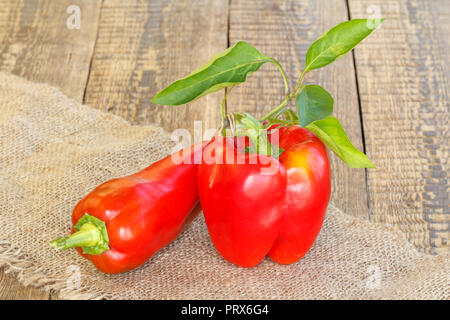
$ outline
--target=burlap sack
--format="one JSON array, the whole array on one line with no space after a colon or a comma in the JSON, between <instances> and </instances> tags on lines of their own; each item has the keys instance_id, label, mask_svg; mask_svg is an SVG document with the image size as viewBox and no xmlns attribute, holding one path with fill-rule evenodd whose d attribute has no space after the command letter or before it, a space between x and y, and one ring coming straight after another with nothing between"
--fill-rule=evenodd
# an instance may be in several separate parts
<instances>
[{"instance_id":1,"label":"burlap sack","mask_svg":"<svg viewBox=\"0 0 450 320\"><path fill-rule=\"evenodd\" d=\"M100 272L90 263L73 250L56 252L49 244L49 240L69 233L71 226L70 214L77 201L101 182L137 171L169 153L172 143L160 128L151 126L139 127L130 125L120 118L98 111L67 98L57 89L46 85L33 83L5 73L0 73L0 227L0 266L5 266L8 272L15 272L19 280L25 285L58 290L61 298L170 299L285 299L340 298L359 299L449 298L449 256L430 256L419 252L408 242L402 233L390 227L352 218L330 204L324 227L310 252L300 262L287 266L278 265L267 259L256 267L249 269L240 268L225 261L215 250L209 238L202 214L188 227L176 241L158 253L142 267L127 273L118 275L107 275Z\"/></svg>"}]
</instances>

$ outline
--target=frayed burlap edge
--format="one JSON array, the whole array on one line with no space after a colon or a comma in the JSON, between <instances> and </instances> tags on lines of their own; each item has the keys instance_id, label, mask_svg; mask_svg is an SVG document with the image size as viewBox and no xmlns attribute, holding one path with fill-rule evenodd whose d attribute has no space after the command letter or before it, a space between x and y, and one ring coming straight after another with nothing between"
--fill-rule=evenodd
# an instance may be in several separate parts
<instances>
[{"instance_id":1,"label":"frayed burlap edge","mask_svg":"<svg viewBox=\"0 0 450 320\"><path fill-rule=\"evenodd\" d=\"M8 239L0 239L0 267L4 267L5 273L10 273L15 275L20 283L25 286L32 286L44 290L53 290L59 294L59 298L64 299L113 299L123 297L111 293L107 293L90 287L76 288L68 288L66 278L57 278L50 276L42 270L43 268L38 266L31 256L25 253ZM415 249L408 241L405 233L401 232L397 227L380 223L370 224L370 230L376 228L377 232L390 232L396 240L407 248L411 254L415 255L422 260L420 265L426 264L428 270L443 268L445 273L448 268L448 259L450 255L433 256L422 253ZM357 224L364 228L369 228L368 221L350 216L331 205L328 209L338 213L347 226ZM401 292L394 288L387 291L382 295L376 295L374 299L413 297L420 297L420 295L416 295L409 293L405 294L405 292L410 286L406 285ZM409 281L414 281L416 277L423 279L423 270L416 268L404 278L395 280L396 284L403 284ZM32 83L38 86L39 94L45 91L50 95L54 94L56 89L56 95L60 100L62 95L61 90L42 84ZM447 288L441 287L442 293L438 296L445 299L449 299ZM107 118L117 120L121 123L126 123L125 120L119 117L105 114ZM8 75L4 75L6 78L11 77L12 82L19 81L19 77ZM423 288L423 281L415 283L415 288ZM75 104L80 105L71 99L69 99L61 103ZM89 111L99 115L103 113L93 109ZM174 243L171 249L175 250L180 243ZM193 230L186 230L184 235L188 235ZM206 226L196 225L205 230ZM24 82L18 85L29 85ZM91 263L83 259L83 263ZM202 298L200 293L196 297ZM153 298L158 300L158 296Z\"/></svg>"},{"instance_id":2,"label":"frayed burlap edge","mask_svg":"<svg viewBox=\"0 0 450 320\"><path fill-rule=\"evenodd\" d=\"M67 289L66 279L51 278L46 275L42 270L27 259L26 255L22 254L21 249L14 246L10 243L6 241L0 241L0 268L4 268L5 274L13 274L22 285L26 287L31 286L43 290L53 290L59 294L59 298L63 299L78 300L91 300L110 299L111 297L99 291L85 288L81 289Z\"/></svg>"},{"instance_id":3,"label":"frayed burlap edge","mask_svg":"<svg viewBox=\"0 0 450 320\"><path fill-rule=\"evenodd\" d=\"M41 268L34 265L32 261L29 261L26 255L21 252L21 249L16 247L7 241L0 241L0 268L4 267L6 274L12 273L17 278L20 283L26 287L31 286L43 290L51 290L55 291L60 299L75 300L90 300L115 299L113 295L104 293L98 290L87 288L78 289L74 288L68 289L66 279L52 278L42 272ZM412 246L408 241L406 235L394 226L382 223L373 223L363 219L346 214L338 208L330 204L329 209L333 209L339 214L344 215L351 225L356 224L370 224L379 229L393 234L406 244ZM433 259L437 266L441 265L445 266L447 261L450 259L450 254L443 254L438 256L434 256L417 251L417 253L426 258ZM449 299L449 296L444 296L444 300ZM410 276L409 278L402 281L410 281ZM86 260L85 263L91 263ZM398 298L403 299L400 295ZM388 299L392 299L391 295Z\"/></svg>"}]
</instances>

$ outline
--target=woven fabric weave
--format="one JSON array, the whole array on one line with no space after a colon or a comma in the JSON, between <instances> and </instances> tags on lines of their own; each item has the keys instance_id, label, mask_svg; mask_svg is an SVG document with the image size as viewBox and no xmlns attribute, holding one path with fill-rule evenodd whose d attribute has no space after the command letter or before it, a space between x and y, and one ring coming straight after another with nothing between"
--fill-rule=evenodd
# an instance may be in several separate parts
<instances>
[{"instance_id":1,"label":"woven fabric weave","mask_svg":"<svg viewBox=\"0 0 450 320\"><path fill-rule=\"evenodd\" d=\"M97 185L109 179L133 173L170 153L172 142L160 128L153 126L132 126L120 118L91 108L68 98L57 89L44 84L33 83L7 73L0 73L0 178L0 264L9 272L14 272L23 284L58 290L61 298L96 299L254 299L449 299L450 285L449 277L450 271L449 255L432 256L419 252L406 239L405 235L394 227L373 223L352 217L330 204L324 226L314 246L301 261L287 266L279 265L267 259L254 268L246 269L235 266L222 259L211 243L204 220L201 213L177 240L159 252L142 267L127 273L116 275L104 275L74 250L56 251L48 244L51 239L67 234L71 227L71 212L76 203Z\"/></svg>"}]
</instances>

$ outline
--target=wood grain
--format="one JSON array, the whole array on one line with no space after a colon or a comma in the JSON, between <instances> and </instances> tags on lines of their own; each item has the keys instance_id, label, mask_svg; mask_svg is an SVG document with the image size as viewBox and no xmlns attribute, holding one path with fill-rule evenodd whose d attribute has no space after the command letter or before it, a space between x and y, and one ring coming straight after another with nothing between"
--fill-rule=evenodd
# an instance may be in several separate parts
<instances>
[{"instance_id":1,"label":"wood grain","mask_svg":"<svg viewBox=\"0 0 450 320\"><path fill-rule=\"evenodd\" d=\"M71 15L66 12L68 6L74 4L74 1L61 0L57 1L48 0L44 1L30 1L2 0L0 7L0 70L10 72L34 81L45 82L60 87L65 94L81 102L87 81L90 61L93 53L101 2L93 0L77 0L76 4L80 7L81 15L81 29L69 29L66 24L67 18ZM0 269L0 299L45 299L49 297L49 291L43 291L30 287L23 287L12 274L6 274Z\"/></svg>"},{"instance_id":2,"label":"wood grain","mask_svg":"<svg viewBox=\"0 0 450 320\"><path fill-rule=\"evenodd\" d=\"M54 1L48 0L22 1L9 0L1 2L0 11L0 70L10 72L34 81L45 82L60 87L67 96L74 98L78 101L82 100L89 70L89 66L94 47L101 2L99 0L95 1L88 0L76 1L76 4L80 7L81 19L80 29L69 29L66 24L69 15L65 10L75 2L69 0Z\"/></svg>"},{"instance_id":3,"label":"wood grain","mask_svg":"<svg viewBox=\"0 0 450 320\"><path fill-rule=\"evenodd\" d=\"M4 268L0 268L0 300L14 300L18 299L21 300L25 299L30 300L43 300L49 298L49 290L41 290L36 288L30 287L24 287L17 279L14 275L10 273L6 274Z\"/></svg>"},{"instance_id":4,"label":"wood grain","mask_svg":"<svg viewBox=\"0 0 450 320\"><path fill-rule=\"evenodd\" d=\"M369 202L372 220L386 222L396 225L404 231L412 243L425 252L433 253L448 252L450 228L449 173L449 93L448 78L449 74L448 35L450 15L450 3L446 1L426 1L406 0L396 1L350 0L351 18L366 17L368 7L376 5L382 16L387 18L382 27L369 37L363 46L356 48L355 53L367 150L368 156L377 164L377 169L368 171Z\"/></svg>"},{"instance_id":5,"label":"wood grain","mask_svg":"<svg viewBox=\"0 0 450 320\"><path fill-rule=\"evenodd\" d=\"M282 0L275 1L243 0L232 0L230 11L230 45L240 40L246 40L258 48L262 53L278 60L284 68L293 86L300 75L308 47L318 37L336 24L347 20L348 16L345 0L332 2L325 0L294 1ZM352 141L359 150L363 150L363 145L353 60L350 53L338 61L326 67L307 74L306 82L322 85L335 99L335 112ZM244 84L234 89L229 98L229 110L245 110L257 116L262 116L281 102L284 89L282 79L276 67L272 65L265 65ZM331 158L333 171L333 201L339 207L355 216L368 217L365 174L364 169L350 169L339 159L332 154Z\"/></svg>"},{"instance_id":6,"label":"wood grain","mask_svg":"<svg viewBox=\"0 0 450 320\"><path fill-rule=\"evenodd\" d=\"M105 1L101 10L101 0L76 0L81 9L81 30L71 30L66 27L66 8L74 1L28 0L2 0L0 7L0 70L11 72L29 79L59 86L66 95L121 116L135 124L159 123L167 130L186 128L192 132L194 120L202 120L203 129L217 127L220 121L220 104L223 92L206 96L186 106L174 107L157 106L150 103L151 97L162 88L206 62L214 54L242 39L254 44L260 51L279 60L293 83L300 73L306 51L312 41L335 24L348 19L348 10L352 18L368 16L368 9L378 8L388 20L355 50L355 70L351 53L326 68L313 71L306 79L325 87L335 97L335 112L355 145L362 151L364 141L368 155L378 167L374 170L365 171L348 168L332 155L334 203L352 214L398 225L415 245L426 252L437 253L448 251L450 227L448 165L449 150L448 111L449 46L447 33L450 28L450 2L443 0L426 1L414 0L349 0L326 1L302 0L237 0ZM280 102L284 87L276 67L267 65L231 93L229 100L229 110L244 110L260 116ZM44 299L57 297L50 292L22 286L12 274L5 274L0 268L0 299ZM358 84L361 104L359 109L356 83Z\"/></svg>"},{"instance_id":7,"label":"wood grain","mask_svg":"<svg viewBox=\"0 0 450 320\"><path fill-rule=\"evenodd\" d=\"M176 107L155 105L149 101L161 89L189 73L197 67L207 62L213 54L223 51L227 46L227 32L228 0L165 1L161 0L151 1L132 1L106 0L102 9L98 39L92 64L91 73L87 88L85 102L95 107L121 116L132 123L139 124L156 123L169 131L179 128L185 128L193 132L194 119L203 121L203 128L217 128L220 122L222 92L206 96L185 106Z\"/></svg>"}]
</instances>

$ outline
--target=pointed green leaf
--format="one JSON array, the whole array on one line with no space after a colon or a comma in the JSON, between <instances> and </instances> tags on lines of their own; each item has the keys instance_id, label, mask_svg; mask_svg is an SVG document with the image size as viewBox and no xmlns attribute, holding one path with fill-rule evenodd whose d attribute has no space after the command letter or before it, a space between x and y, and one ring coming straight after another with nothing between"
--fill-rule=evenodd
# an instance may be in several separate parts
<instances>
[{"instance_id":1,"label":"pointed green leaf","mask_svg":"<svg viewBox=\"0 0 450 320\"><path fill-rule=\"evenodd\" d=\"M340 158L351 168L373 168L375 167L365 154L356 149L351 143L341 125L337 119L331 116L328 117L311 123L305 128L312 132L336 154Z\"/></svg>"},{"instance_id":2,"label":"pointed green leaf","mask_svg":"<svg viewBox=\"0 0 450 320\"><path fill-rule=\"evenodd\" d=\"M299 120L297 115L293 110L289 109L288 109L284 112L284 116L286 120Z\"/></svg>"},{"instance_id":3,"label":"pointed green leaf","mask_svg":"<svg viewBox=\"0 0 450 320\"><path fill-rule=\"evenodd\" d=\"M374 22L373 19L354 19L342 23L332 28L312 43L307 52L304 73L308 71L322 67L329 64L342 56L352 49L375 29L375 28L386 19L380 19Z\"/></svg>"},{"instance_id":4,"label":"pointed green leaf","mask_svg":"<svg viewBox=\"0 0 450 320\"><path fill-rule=\"evenodd\" d=\"M275 124L279 124L280 126L276 127L278 128L282 126L289 126L296 125L300 124L298 120L284 120L276 118L268 118L264 123L264 128L268 129L269 128L273 125Z\"/></svg>"},{"instance_id":5,"label":"pointed green leaf","mask_svg":"<svg viewBox=\"0 0 450 320\"><path fill-rule=\"evenodd\" d=\"M312 122L318 120L325 118L329 116L333 113L333 105L334 101L332 97L325 89L318 85L306 85L302 90L299 95L296 96L297 113L302 126L306 126Z\"/></svg>"},{"instance_id":6,"label":"pointed green leaf","mask_svg":"<svg viewBox=\"0 0 450 320\"><path fill-rule=\"evenodd\" d=\"M179 105L187 103L196 99L206 94L217 91L225 87L232 86L245 81L247 76L260 68L261 65L267 62L273 62L274 60L261 54L256 48L246 42L240 41L230 48L219 54L214 56L206 65L202 66L187 76L171 84L156 95L152 100L153 103L168 105Z\"/></svg>"}]
</instances>

